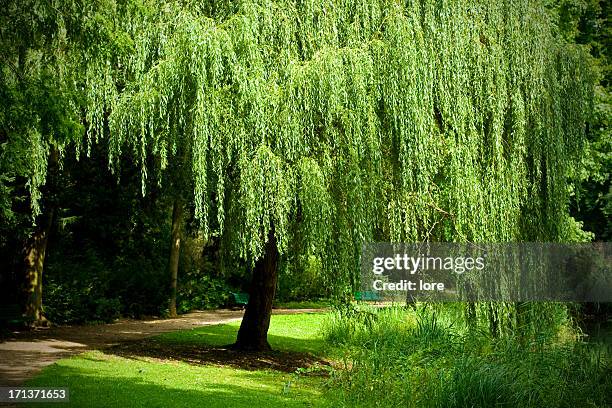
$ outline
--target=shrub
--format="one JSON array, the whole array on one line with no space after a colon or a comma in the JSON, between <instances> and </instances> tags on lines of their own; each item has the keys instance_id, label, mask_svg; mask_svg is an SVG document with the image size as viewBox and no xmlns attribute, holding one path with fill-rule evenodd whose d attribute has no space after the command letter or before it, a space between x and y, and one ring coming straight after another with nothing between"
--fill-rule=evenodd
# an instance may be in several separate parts
<instances>
[{"instance_id":1,"label":"shrub","mask_svg":"<svg viewBox=\"0 0 612 408\"><path fill-rule=\"evenodd\" d=\"M90 321L105 322L110 322L121 316L121 301L117 298L108 298L96 293L91 286L78 286L75 284L71 285L64 283L48 282L45 287L44 310L46 317L52 322L58 324L69 324L82 323Z\"/></svg>"},{"instance_id":2,"label":"shrub","mask_svg":"<svg viewBox=\"0 0 612 408\"><path fill-rule=\"evenodd\" d=\"M193 269L180 278L177 296L177 308L179 313L184 313L192 310L201 309L211 309L220 307L228 303L231 290L222 278L215 278L201 272L199 270Z\"/></svg>"}]
</instances>

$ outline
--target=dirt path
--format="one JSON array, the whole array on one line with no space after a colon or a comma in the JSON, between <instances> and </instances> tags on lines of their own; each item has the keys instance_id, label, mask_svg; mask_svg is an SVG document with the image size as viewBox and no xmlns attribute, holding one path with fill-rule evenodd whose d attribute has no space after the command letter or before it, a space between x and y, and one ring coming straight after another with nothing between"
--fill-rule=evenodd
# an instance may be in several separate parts
<instances>
[{"instance_id":1,"label":"dirt path","mask_svg":"<svg viewBox=\"0 0 612 408\"><path fill-rule=\"evenodd\" d=\"M11 336L0 343L0 386L17 386L35 375L44 367L53 363L59 359L93 349L101 349L119 344L123 342L147 338L161 333L194 328L199 326L223 323L240 320L243 314L243 310L214 310L193 312L174 319L137 320L121 320L115 323L102 325L57 327L33 331L14 332ZM313 309L279 310L273 310L273 314L299 313L317 310Z\"/></svg>"}]
</instances>

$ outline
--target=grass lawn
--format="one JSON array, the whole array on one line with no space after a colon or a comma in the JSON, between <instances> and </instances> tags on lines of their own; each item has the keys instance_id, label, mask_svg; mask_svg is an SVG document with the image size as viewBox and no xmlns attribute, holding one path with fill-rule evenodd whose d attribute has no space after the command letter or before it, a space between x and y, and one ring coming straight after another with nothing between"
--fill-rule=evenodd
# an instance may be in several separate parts
<instances>
[{"instance_id":1,"label":"grass lawn","mask_svg":"<svg viewBox=\"0 0 612 408\"><path fill-rule=\"evenodd\" d=\"M299 301L277 302L274 303L274 308L289 309L329 309L331 306L331 302L327 300L312 300L308 301Z\"/></svg>"},{"instance_id":2,"label":"grass lawn","mask_svg":"<svg viewBox=\"0 0 612 408\"><path fill-rule=\"evenodd\" d=\"M559 323L550 330L536 333L540 342L524 346L525 339L508 336L494 339L484 330L468 331L456 306L446 305L415 310L361 306L349 313L336 312L272 316L268 338L275 351L267 353L244 354L224 347L235 340L239 322L174 332L59 361L28 382L28 386L69 388L72 406L97 407L265 407L420 407L546 407L569 408L610 406L609 352L599 352L576 340L571 334L572 326L562 318L566 312L561 306L548 306L550 314L557 313ZM331 359L337 368L331 378L323 375ZM306 374L301 367L313 367Z\"/></svg>"},{"instance_id":3,"label":"grass lawn","mask_svg":"<svg viewBox=\"0 0 612 408\"><path fill-rule=\"evenodd\" d=\"M47 387L69 387L70 405L93 407L166 407L172 406L191 407L319 407L328 405L324 394L323 377L315 376L296 376L290 373L266 369L247 370L221 364L193 364L188 362L139 356L119 355L115 353L95 351L59 361L43 370L38 376L28 382L26 386ZM272 317L269 338L271 345L278 350L323 355L324 345L319 332L323 314L301 314L297 315L277 315ZM197 329L164 334L153 339L154 343L172 347L199 346L218 346L233 343L240 322L230 324L201 327Z\"/></svg>"},{"instance_id":4,"label":"grass lawn","mask_svg":"<svg viewBox=\"0 0 612 408\"><path fill-rule=\"evenodd\" d=\"M318 313L302 313L287 315L273 315L268 335L268 339L273 349L280 350L321 354L325 349L325 344L320 332L324 314ZM189 344L203 344L217 346L232 344L236 339L236 335L241 321L237 321L227 324L206 326L194 329L167 333L156 336L156 340L166 343Z\"/></svg>"}]
</instances>

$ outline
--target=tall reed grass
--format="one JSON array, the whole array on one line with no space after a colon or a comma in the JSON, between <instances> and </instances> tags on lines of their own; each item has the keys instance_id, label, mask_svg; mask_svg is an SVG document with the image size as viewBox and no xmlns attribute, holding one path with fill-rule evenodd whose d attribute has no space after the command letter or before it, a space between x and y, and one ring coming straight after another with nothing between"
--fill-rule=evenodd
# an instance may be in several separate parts
<instances>
[{"instance_id":1,"label":"tall reed grass","mask_svg":"<svg viewBox=\"0 0 612 408\"><path fill-rule=\"evenodd\" d=\"M609 354L596 354L590 346L582 341L563 305L550 303L534 307L534 317L529 326L501 331L499 336L493 336L488 328L486 314L482 314L476 324L467 324L462 304L420 305L415 309L400 307L375 308L365 305L347 305L337 308L323 324L323 333L326 341L339 348L344 367L334 371L331 381L333 398L338 406L409 407L605 407L612 406L612 374Z\"/></svg>"}]
</instances>

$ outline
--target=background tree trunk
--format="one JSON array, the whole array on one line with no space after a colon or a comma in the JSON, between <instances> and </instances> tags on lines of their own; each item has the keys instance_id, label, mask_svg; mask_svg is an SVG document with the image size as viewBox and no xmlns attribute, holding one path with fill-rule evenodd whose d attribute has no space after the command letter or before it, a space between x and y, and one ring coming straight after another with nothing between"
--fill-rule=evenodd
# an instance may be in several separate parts
<instances>
[{"instance_id":1,"label":"background tree trunk","mask_svg":"<svg viewBox=\"0 0 612 408\"><path fill-rule=\"evenodd\" d=\"M234 348L238 350L251 351L265 351L271 349L267 339L267 333L269 328L273 299L274 299L278 275L277 268L279 256L277 245L273 229L271 229L269 233L263 256L257 261L254 268L250 290L250 297L243 317Z\"/></svg>"},{"instance_id":2,"label":"background tree trunk","mask_svg":"<svg viewBox=\"0 0 612 408\"><path fill-rule=\"evenodd\" d=\"M171 279L171 291L169 307L169 312L171 317L176 317L177 315L176 301L177 297L177 283L179 262L181 239L181 229L183 210L183 206L180 199L175 199L173 206L172 224L171 231L171 243L169 263L169 268Z\"/></svg>"},{"instance_id":3,"label":"background tree trunk","mask_svg":"<svg viewBox=\"0 0 612 408\"><path fill-rule=\"evenodd\" d=\"M49 208L41 219L40 223L32 235L26 242L24 248L24 263L26 283L25 315L32 325L39 326L46 324L46 320L43 315L42 306L42 279L45 257L49 234L52 226L55 210L54 208Z\"/></svg>"}]
</instances>

